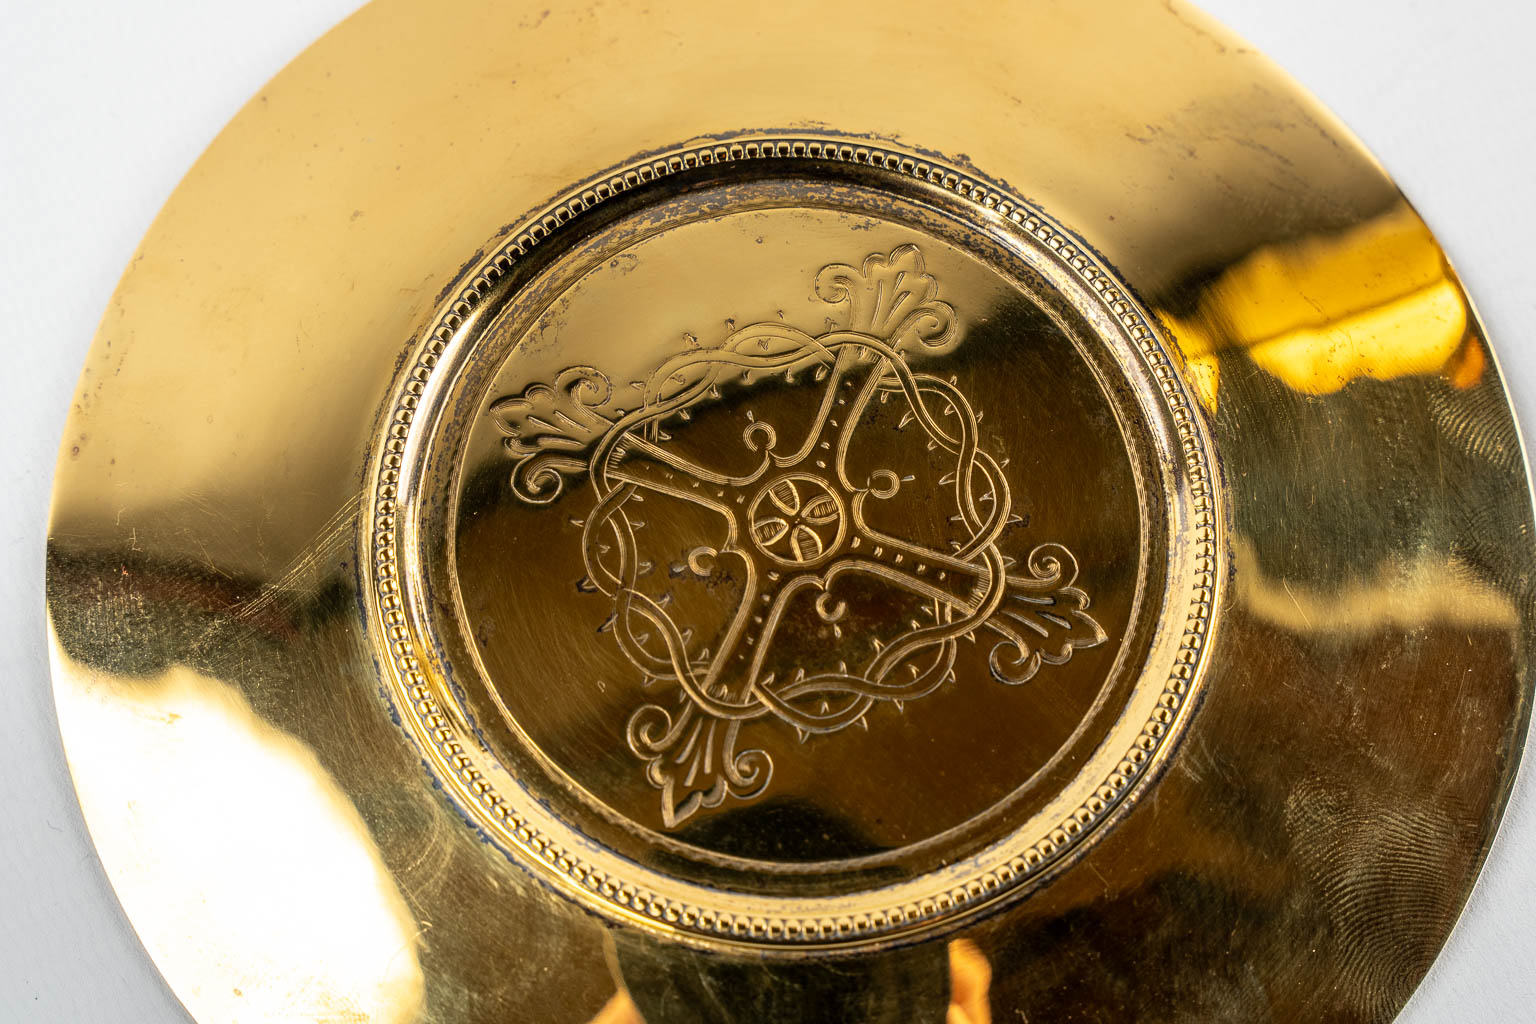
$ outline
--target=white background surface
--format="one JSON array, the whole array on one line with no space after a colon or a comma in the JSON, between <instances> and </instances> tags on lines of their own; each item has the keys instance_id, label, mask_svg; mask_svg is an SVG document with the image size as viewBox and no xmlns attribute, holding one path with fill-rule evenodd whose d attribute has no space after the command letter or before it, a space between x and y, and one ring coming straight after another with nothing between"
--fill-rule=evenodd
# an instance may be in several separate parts
<instances>
[{"instance_id":1,"label":"white background surface","mask_svg":"<svg viewBox=\"0 0 1536 1024\"><path fill-rule=\"evenodd\" d=\"M84 830L61 752L47 677L42 596L44 522L58 435L89 340L134 247L184 172L228 119L282 65L357 5L351 0L158 0L150 5L64 0L47 5L4 0L0 13L0 345L9 385L0 410L0 716L0 1022L180 1022L188 1020L144 954L112 894ZM1527 430L1536 430L1536 268L1532 245L1536 198L1536 7L1522 0L1396 0L1205 0L1204 6L1290 71L1348 123L1391 171L1438 235L1480 306ZM1465 917L1402 1018L1404 1024L1507 1024L1536 1018L1536 785L1528 765Z\"/></svg>"}]
</instances>

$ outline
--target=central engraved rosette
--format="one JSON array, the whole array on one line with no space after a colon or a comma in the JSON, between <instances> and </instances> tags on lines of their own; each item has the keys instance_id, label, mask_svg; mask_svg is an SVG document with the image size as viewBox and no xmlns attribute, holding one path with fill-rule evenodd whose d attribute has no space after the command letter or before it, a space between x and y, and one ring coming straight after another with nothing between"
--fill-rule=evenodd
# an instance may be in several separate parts
<instances>
[{"instance_id":1,"label":"central engraved rosette","mask_svg":"<svg viewBox=\"0 0 1536 1024\"><path fill-rule=\"evenodd\" d=\"M762 487L749 510L753 537L759 549L770 558L787 565L804 566L820 562L828 552L838 547L845 535L846 517L845 506L833 488L820 477L804 474L784 474Z\"/></svg>"},{"instance_id":2,"label":"central engraved rosette","mask_svg":"<svg viewBox=\"0 0 1536 1024\"><path fill-rule=\"evenodd\" d=\"M960 644L983 643L993 679L1017 686L1107 639L1077 581L1077 560L1063 545L1048 542L1008 551L1022 524L1005 471L1007 454L988 450L977 410L951 379L913 368L952 350L958 341L955 310L944 301L917 245L907 244L852 264L825 265L814 281L814 293L833 313L819 335L779 322L752 322L709 347L695 342L622 387L596 368L578 365L490 405L513 463L510 486L522 502L547 506L577 482L590 488L590 505L580 518L579 588L606 602L599 629L633 667L638 705L628 717L625 739L661 796L661 821L672 829L700 810L767 792L780 746L868 724L871 708L919 700L956 681ZM703 531L685 551L647 542L647 500L689 505ZM806 397L768 418L746 408L744 423L718 413L724 389L767 392L787 385ZM683 579L738 597L721 613L684 612L673 594Z\"/></svg>"}]
</instances>

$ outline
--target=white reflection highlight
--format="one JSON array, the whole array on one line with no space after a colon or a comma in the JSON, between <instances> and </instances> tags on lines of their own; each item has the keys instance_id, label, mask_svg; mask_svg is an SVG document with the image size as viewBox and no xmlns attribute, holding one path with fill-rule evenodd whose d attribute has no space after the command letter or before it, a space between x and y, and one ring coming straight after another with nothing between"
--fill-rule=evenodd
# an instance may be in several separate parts
<instances>
[{"instance_id":1,"label":"white reflection highlight","mask_svg":"<svg viewBox=\"0 0 1536 1024\"><path fill-rule=\"evenodd\" d=\"M179 666L151 680L118 681L60 661L56 654L55 675L59 715L80 800L101 858L141 939L179 997L200 1024L293 1021L399 1024L418 1019L424 1002L424 979L416 951L417 928L360 816L308 748L264 722L233 687Z\"/></svg>"}]
</instances>

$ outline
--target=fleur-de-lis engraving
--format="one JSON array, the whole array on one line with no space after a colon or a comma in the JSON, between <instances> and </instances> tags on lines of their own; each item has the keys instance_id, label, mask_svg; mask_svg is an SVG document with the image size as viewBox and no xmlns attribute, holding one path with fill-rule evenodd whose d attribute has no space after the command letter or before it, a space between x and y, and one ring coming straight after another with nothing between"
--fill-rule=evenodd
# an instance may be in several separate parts
<instances>
[{"instance_id":1,"label":"fleur-de-lis engraving","mask_svg":"<svg viewBox=\"0 0 1536 1024\"><path fill-rule=\"evenodd\" d=\"M591 481L593 508L581 518L583 587L613 602L605 625L649 692L671 692L668 698L645 701L627 721L627 742L662 795L661 819L668 828L728 798L750 799L769 787L774 762L764 748L738 749L743 729L764 719L785 723L801 740L864 723L872 707L918 699L954 680L959 643L988 635L991 676L1013 686L1107 639L1076 582L1077 562L1062 545L1039 544L1020 562L1002 552L1001 538L1019 522L1002 462L986 450L976 413L955 382L912 369L909 358L941 356L959 343L958 321L916 245L868 255L861 265L829 264L814 279L816 297L841 310L844 324L814 336L783 323L758 323L734 330L717 347L692 347L658 364L639 386L638 408L618 408L609 379L591 367L575 367L494 404L491 411L506 435L513 492L532 505L552 502L582 473ZM630 505L648 493L709 511L719 527L690 551L679 571L708 581L728 562L741 588L740 603L717 636L707 638L676 618L669 595L654 596L640 584L645 559ZM914 478L883 467L856 477L847 454L872 406L894 402L901 411L900 428L926 458L943 460L936 486L954 533L945 546L884 533L865 514L875 503L893 501ZM809 422L787 427L750 417L739 439L749 466L729 470L699 461L674 441L696 407L720 399L723 386L746 386L772 377L817 387L821 397ZM847 587L854 581L892 589L915 614L877 636L849 633ZM798 664L779 652L787 621L808 621L827 631L842 658L826 665Z\"/></svg>"}]
</instances>

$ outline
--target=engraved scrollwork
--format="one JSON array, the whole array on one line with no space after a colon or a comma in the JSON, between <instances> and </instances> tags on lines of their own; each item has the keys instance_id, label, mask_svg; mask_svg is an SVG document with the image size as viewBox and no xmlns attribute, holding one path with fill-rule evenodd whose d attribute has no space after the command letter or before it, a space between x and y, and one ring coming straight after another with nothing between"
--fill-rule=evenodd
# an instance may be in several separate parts
<instances>
[{"instance_id":1,"label":"engraved scrollwork","mask_svg":"<svg viewBox=\"0 0 1536 1024\"><path fill-rule=\"evenodd\" d=\"M938 282L926 272L922 254L916 245L903 245L886 255L872 252L858 269L846 264L832 264L823 268L813 284L817 297L830 304L848 304L850 330L881 338L899 352L918 345L936 355L949 350L958 341L953 307L937 299Z\"/></svg>"},{"instance_id":2,"label":"engraved scrollwork","mask_svg":"<svg viewBox=\"0 0 1536 1024\"><path fill-rule=\"evenodd\" d=\"M671 701L645 702L627 720L626 741L661 796L662 823L672 828L700 810L767 791L773 760L764 748L737 749L743 728L765 719L787 724L802 739L863 724L872 708L920 699L953 680L961 642L990 642L987 662L996 680L1015 686L1107 639L1077 581L1077 559L1061 544L1039 544L1020 565L1003 551L1003 536L1020 523L1002 460L987 451L978 415L955 382L914 369L911 361L946 354L959 340L958 320L916 246L905 245L852 264L830 263L814 279L815 296L842 312L817 336L783 323L757 323L732 331L720 344L678 352L632 385L640 400L632 409L616 405L614 382L594 367L574 367L490 406L514 463L510 485L521 501L548 505L585 474L594 501L581 520L582 588L613 603L604 626L649 690L668 693ZM634 502L658 494L708 511L717 526L678 568L707 579L728 563L742 583L740 603L718 634L705 638L678 617L669 595L652 593L641 581L649 571ZM947 544L891 535L876 527L872 504L894 501L914 478L886 465L856 473L848 453L872 408L891 403L901 412L897 426L940 466L932 491L950 512ZM767 379L797 380L819 388L820 399L808 422L775 425L748 412L739 465L706 464L672 439L700 406ZM915 614L879 636L844 635L852 581L894 589ZM829 631L837 666L799 664L776 653L797 613Z\"/></svg>"},{"instance_id":3,"label":"engraved scrollwork","mask_svg":"<svg viewBox=\"0 0 1536 1024\"><path fill-rule=\"evenodd\" d=\"M586 471L586 460L580 457L611 425L611 421L599 411L614 395L610 379L593 367L579 366L563 370L552 386L540 383L529 387L520 396L504 398L493 405L489 411L506 436L504 447L517 460L510 483L518 497L535 505L553 502L563 492L566 479Z\"/></svg>"}]
</instances>

